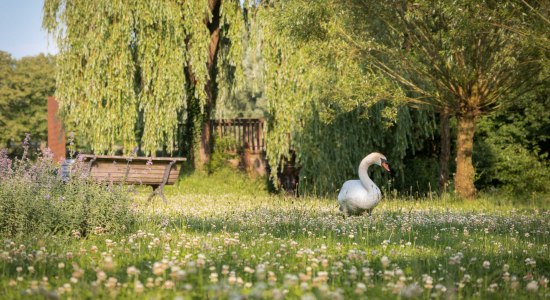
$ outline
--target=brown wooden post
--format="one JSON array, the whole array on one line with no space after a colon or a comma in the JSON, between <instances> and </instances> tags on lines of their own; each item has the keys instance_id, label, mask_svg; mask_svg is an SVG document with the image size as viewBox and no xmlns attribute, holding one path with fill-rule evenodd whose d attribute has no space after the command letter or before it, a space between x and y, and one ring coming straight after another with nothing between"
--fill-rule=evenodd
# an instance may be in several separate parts
<instances>
[{"instance_id":1,"label":"brown wooden post","mask_svg":"<svg viewBox=\"0 0 550 300\"><path fill-rule=\"evenodd\" d=\"M51 96L47 98L47 106L48 138L48 146L53 154L53 158L55 162L60 162L66 159L66 142L65 135L63 130L62 123L58 116L59 105L55 98Z\"/></svg>"},{"instance_id":2,"label":"brown wooden post","mask_svg":"<svg viewBox=\"0 0 550 300\"><path fill-rule=\"evenodd\" d=\"M222 131L223 124L223 120L222 120L215 123L217 127L218 137L221 138L223 136Z\"/></svg>"},{"instance_id":3,"label":"brown wooden post","mask_svg":"<svg viewBox=\"0 0 550 300\"><path fill-rule=\"evenodd\" d=\"M265 142L264 131L264 127L265 121L264 123L263 119L260 125L260 128L262 136L261 143L261 147L262 151L265 151Z\"/></svg>"},{"instance_id":4,"label":"brown wooden post","mask_svg":"<svg viewBox=\"0 0 550 300\"><path fill-rule=\"evenodd\" d=\"M245 136L244 137L245 141L244 143L247 149L251 148L250 147L250 143L249 132L250 134L249 127L249 120L245 120L244 123L245 132Z\"/></svg>"}]
</instances>

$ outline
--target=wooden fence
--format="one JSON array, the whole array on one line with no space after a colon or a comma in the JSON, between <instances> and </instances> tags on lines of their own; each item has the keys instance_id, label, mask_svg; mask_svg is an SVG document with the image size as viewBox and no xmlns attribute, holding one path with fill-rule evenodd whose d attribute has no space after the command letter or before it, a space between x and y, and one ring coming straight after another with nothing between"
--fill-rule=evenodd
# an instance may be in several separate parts
<instances>
[{"instance_id":1,"label":"wooden fence","mask_svg":"<svg viewBox=\"0 0 550 300\"><path fill-rule=\"evenodd\" d=\"M229 142L227 143L222 143L226 151L233 152L238 152L242 150L246 150L254 154L264 153L265 149L265 144L264 129L265 119L246 119L229 119L213 120L213 126L215 131L221 139Z\"/></svg>"}]
</instances>

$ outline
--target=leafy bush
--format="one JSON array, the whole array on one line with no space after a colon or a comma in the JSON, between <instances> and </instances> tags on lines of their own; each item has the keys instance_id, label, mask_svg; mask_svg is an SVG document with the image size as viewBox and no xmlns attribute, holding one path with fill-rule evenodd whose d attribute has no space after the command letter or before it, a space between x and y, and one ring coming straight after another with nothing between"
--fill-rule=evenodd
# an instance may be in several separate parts
<instances>
[{"instance_id":1,"label":"leafy bush","mask_svg":"<svg viewBox=\"0 0 550 300\"><path fill-rule=\"evenodd\" d=\"M550 187L548 183L550 182L550 166L544 158L537 157L536 153L531 152L517 144L513 144L502 149L498 156L495 166L496 172L500 174L499 178L502 182L506 190L515 194L530 194L534 192L545 193L550 192Z\"/></svg>"},{"instance_id":2,"label":"leafy bush","mask_svg":"<svg viewBox=\"0 0 550 300\"><path fill-rule=\"evenodd\" d=\"M548 126L550 118L550 97L547 96L550 91L545 87L542 91L536 91L516 101L508 108L500 113L482 117L478 124L474 156L474 161L476 165L477 175L476 185L482 189L491 189L495 187L509 194L521 196L530 195L537 193L541 194L550 193L550 161L548 157L548 141L550 141L550 127Z\"/></svg>"},{"instance_id":3,"label":"leafy bush","mask_svg":"<svg viewBox=\"0 0 550 300\"><path fill-rule=\"evenodd\" d=\"M550 165L543 155L538 157L537 153L526 149L523 145L516 143L505 145L500 145L495 143L480 144L478 148L482 149L485 156L478 161L478 169L482 170L478 176L478 184L482 183L487 186L494 186L498 187L508 194L519 195L528 195L534 193L550 193L550 187L548 183L550 180Z\"/></svg>"},{"instance_id":4,"label":"leafy bush","mask_svg":"<svg viewBox=\"0 0 550 300\"><path fill-rule=\"evenodd\" d=\"M218 135L215 141L215 146L208 166L209 172L213 172L218 171L222 169L227 166L228 160L237 158L240 156L236 153L231 153L231 149L237 149L237 152L241 152L243 150L239 148L237 141L233 137L229 136L222 137Z\"/></svg>"},{"instance_id":5,"label":"leafy bush","mask_svg":"<svg viewBox=\"0 0 550 300\"><path fill-rule=\"evenodd\" d=\"M53 162L51 153L41 153L34 162L27 159L28 145L21 159L9 160L6 149L0 152L0 236L14 236L32 233L36 234L45 233L72 232L78 235L85 235L91 232L114 232L123 231L132 221L133 217L129 207L131 198L125 186L101 183L95 182L88 177L83 163L77 162L71 168L71 177L62 176L61 168Z\"/></svg>"}]
</instances>

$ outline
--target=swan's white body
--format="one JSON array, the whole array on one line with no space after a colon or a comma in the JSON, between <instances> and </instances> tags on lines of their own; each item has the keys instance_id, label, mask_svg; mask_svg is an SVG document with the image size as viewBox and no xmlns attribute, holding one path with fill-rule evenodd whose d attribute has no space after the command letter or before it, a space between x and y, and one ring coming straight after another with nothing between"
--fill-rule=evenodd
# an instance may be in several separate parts
<instances>
[{"instance_id":1,"label":"swan's white body","mask_svg":"<svg viewBox=\"0 0 550 300\"><path fill-rule=\"evenodd\" d=\"M373 208L377 206L381 199L381 191L371 179L368 175L368 167L373 164L381 165L389 171L385 157L379 153L371 153L362 160L358 168L359 180L350 180L345 182L342 187L338 196L338 200L340 207L339 209L347 215L360 215L367 211L370 214Z\"/></svg>"}]
</instances>

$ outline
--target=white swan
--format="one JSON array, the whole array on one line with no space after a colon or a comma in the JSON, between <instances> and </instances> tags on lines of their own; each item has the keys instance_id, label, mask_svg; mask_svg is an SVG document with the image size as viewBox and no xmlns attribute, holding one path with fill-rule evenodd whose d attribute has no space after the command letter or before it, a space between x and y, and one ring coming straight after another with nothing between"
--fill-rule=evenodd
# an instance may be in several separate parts
<instances>
[{"instance_id":1,"label":"white swan","mask_svg":"<svg viewBox=\"0 0 550 300\"><path fill-rule=\"evenodd\" d=\"M381 198L381 194L380 190L368 175L368 169L370 165L375 164L383 167L386 171L390 171L388 163L385 156L379 153L374 152L366 156L361 162L358 169L359 180L348 180L343 185L338 196L339 208L345 215L361 215L366 211L370 215L373 209L379 202Z\"/></svg>"}]
</instances>

